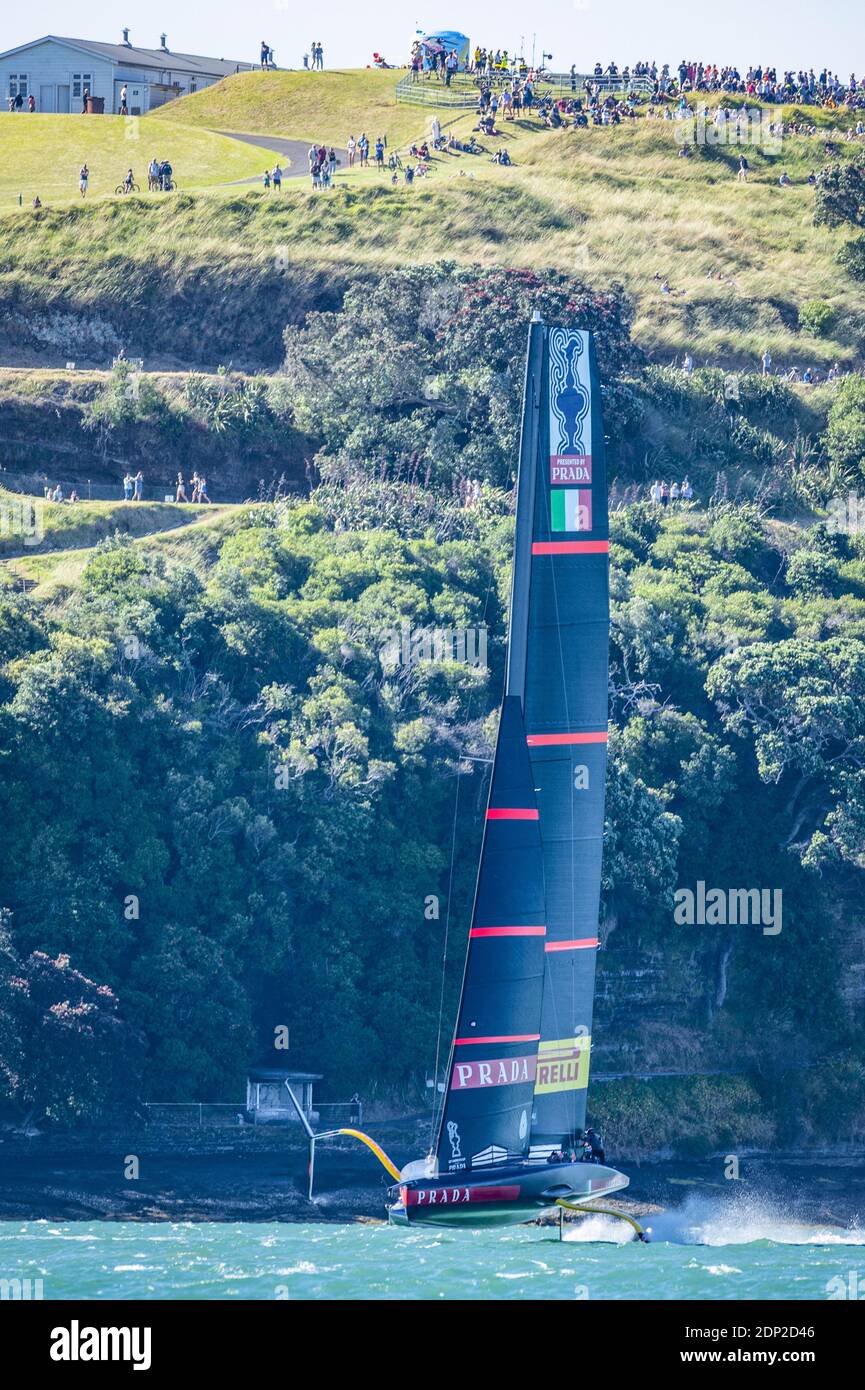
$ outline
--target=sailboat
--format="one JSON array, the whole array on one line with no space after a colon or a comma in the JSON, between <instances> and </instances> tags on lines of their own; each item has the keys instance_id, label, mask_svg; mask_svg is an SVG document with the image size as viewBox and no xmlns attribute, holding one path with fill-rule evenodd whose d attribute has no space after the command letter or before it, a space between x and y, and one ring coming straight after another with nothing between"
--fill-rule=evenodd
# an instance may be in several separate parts
<instances>
[{"instance_id":1,"label":"sailboat","mask_svg":"<svg viewBox=\"0 0 865 1390\"><path fill-rule=\"evenodd\" d=\"M585 1127L601 874L606 760L609 628L607 491L600 386L591 333L546 325L536 316L529 329L519 467L506 683L495 751L461 996L436 1141L429 1156L405 1167L390 1192L389 1220L402 1223L495 1224L526 1221L545 1208L595 1201L628 1186L628 1177L598 1161L565 1161Z\"/></svg>"},{"instance_id":2,"label":"sailboat","mask_svg":"<svg viewBox=\"0 0 865 1390\"><path fill-rule=\"evenodd\" d=\"M401 1224L482 1225L526 1222L546 1208L578 1207L625 1188L629 1178L600 1161L567 1161L567 1155L581 1154L589 1075L603 834L607 734L609 621L607 496L600 386L592 337L588 331L545 325L536 314L529 328L519 465L506 682L496 743L462 988L436 1139L430 1154L399 1171L377 1144L359 1131L331 1131L359 1138L372 1149L395 1181L389 1190L388 1221ZM310 1197L316 1138L310 1130Z\"/></svg>"}]
</instances>

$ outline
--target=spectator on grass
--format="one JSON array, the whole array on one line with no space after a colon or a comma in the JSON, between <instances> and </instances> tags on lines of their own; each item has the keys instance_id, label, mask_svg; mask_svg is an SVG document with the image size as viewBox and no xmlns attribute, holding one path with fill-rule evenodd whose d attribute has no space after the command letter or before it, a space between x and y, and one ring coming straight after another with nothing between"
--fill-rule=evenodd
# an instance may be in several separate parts
<instances>
[{"instance_id":1,"label":"spectator on grass","mask_svg":"<svg viewBox=\"0 0 865 1390\"><path fill-rule=\"evenodd\" d=\"M79 187L82 198L86 196L89 180L89 169L86 163L82 165L79 174Z\"/></svg>"},{"instance_id":2,"label":"spectator on grass","mask_svg":"<svg viewBox=\"0 0 865 1390\"><path fill-rule=\"evenodd\" d=\"M33 114L36 110L36 103L34 95L31 93L28 97L28 111Z\"/></svg>"},{"instance_id":3,"label":"spectator on grass","mask_svg":"<svg viewBox=\"0 0 865 1390\"><path fill-rule=\"evenodd\" d=\"M357 142L354 136L350 135L347 143L348 165L350 169L354 167L355 154L357 149Z\"/></svg>"},{"instance_id":4,"label":"spectator on grass","mask_svg":"<svg viewBox=\"0 0 865 1390\"><path fill-rule=\"evenodd\" d=\"M175 501L178 503L184 503L188 502L182 472L179 471L176 478L176 484Z\"/></svg>"},{"instance_id":5,"label":"spectator on grass","mask_svg":"<svg viewBox=\"0 0 865 1390\"><path fill-rule=\"evenodd\" d=\"M772 369L772 357L768 347L762 355L761 362L761 374L764 376L771 375Z\"/></svg>"},{"instance_id":6,"label":"spectator on grass","mask_svg":"<svg viewBox=\"0 0 865 1390\"><path fill-rule=\"evenodd\" d=\"M124 499L127 502L132 500L134 483L132 476L127 472L123 479Z\"/></svg>"},{"instance_id":7,"label":"spectator on grass","mask_svg":"<svg viewBox=\"0 0 865 1390\"><path fill-rule=\"evenodd\" d=\"M143 500L143 473L139 469L133 480L134 485L133 500L138 501Z\"/></svg>"},{"instance_id":8,"label":"spectator on grass","mask_svg":"<svg viewBox=\"0 0 865 1390\"><path fill-rule=\"evenodd\" d=\"M271 181L270 171L266 169L263 175L263 185L265 190L270 191Z\"/></svg>"},{"instance_id":9,"label":"spectator on grass","mask_svg":"<svg viewBox=\"0 0 865 1390\"><path fill-rule=\"evenodd\" d=\"M281 193L281 185L283 176L283 172L278 162L271 174L274 189L277 193Z\"/></svg>"},{"instance_id":10,"label":"spectator on grass","mask_svg":"<svg viewBox=\"0 0 865 1390\"><path fill-rule=\"evenodd\" d=\"M741 182L746 182L749 168L748 161L744 155L739 155L737 180Z\"/></svg>"}]
</instances>

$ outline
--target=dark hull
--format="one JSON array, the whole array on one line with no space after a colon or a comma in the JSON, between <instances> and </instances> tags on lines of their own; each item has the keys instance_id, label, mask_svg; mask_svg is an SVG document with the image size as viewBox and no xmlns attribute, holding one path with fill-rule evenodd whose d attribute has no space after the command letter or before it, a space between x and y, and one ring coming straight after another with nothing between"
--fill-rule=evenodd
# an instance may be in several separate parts
<instances>
[{"instance_id":1,"label":"dark hull","mask_svg":"<svg viewBox=\"0 0 865 1390\"><path fill-rule=\"evenodd\" d=\"M401 1224L416 1225L425 1224L451 1226L517 1224L531 1220L544 1210L553 1208L559 1199L575 1204L587 1203L621 1190L628 1185L628 1177L608 1167L590 1163L554 1164L534 1163L474 1171L464 1176L458 1174L447 1177L416 1179L398 1184L391 1191L394 1201L388 1208L389 1220Z\"/></svg>"}]
</instances>

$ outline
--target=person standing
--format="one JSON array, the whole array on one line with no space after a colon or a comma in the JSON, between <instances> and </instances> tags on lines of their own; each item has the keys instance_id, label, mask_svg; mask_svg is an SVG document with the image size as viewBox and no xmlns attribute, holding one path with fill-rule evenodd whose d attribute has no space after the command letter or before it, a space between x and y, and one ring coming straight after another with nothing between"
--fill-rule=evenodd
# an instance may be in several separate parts
<instances>
[{"instance_id":1,"label":"person standing","mask_svg":"<svg viewBox=\"0 0 865 1390\"><path fill-rule=\"evenodd\" d=\"M82 197L85 197L88 189L89 177L89 169L86 163L81 168L79 174L79 188Z\"/></svg>"},{"instance_id":2,"label":"person standing","mask_svg":"<svg viewBox=\"0 0 865 1390\"><path fill-rule=\"evenodd\" d=\"M280 165L277 163L272 172L273 187L277 193L281 192L281 187L283 172Z\"/></svg>"},{"instance_id":3,"label":"person standing","mask_svg":"<svg viewBox=\"0 0 865 1390\"><path fill-rule=\"evenodd\" d=\"M134 486L133 501L139 501L143 500L143 474L140 469L134 477Z\"/></svg>"},{"instance_id":4,"label":"person standing","mask_svg":"<svg viewBox=\"0 0 865 1390\"><path fill-rule=\"evenodd\" d=\"M122 116L128 116L128 111L127 100L128 92L127 85L125 84L121 87L119 103L119 114Z\"/></svg>"},{"instance_id":5,"label":"person standing","mask_svg":"<svg viewBox=\"0 0 865 1390\"><path fill-rule=\"evenodd\" d=\"M772 357L768 347L762 355L761 362L762 372L760 373L764 376L771 375L772 363Z\"/></svg>"},{"instance_id":6,"label":"person standing","mask_svg":"<svg viewBox=\"0 0 865 1390\"><path fill-rule=\"evenodd\" d=\"M133 493L133 477L127 472L123 479L124 501L131 501Z\"/></svg>"},{"instance_id":7,"label":"person standing","mask_svg":"<svg viewBox=\"0 0 865 1390\"><path fill-rule=\"evenodd\" d=\"M82 94L82 114L87 114L88 108L88 103L90 96L90 90L88 87L84 87Z\"/></svg>"},{"instance_id":8,"label":"person standing","mask_svg":"<svg viewBox=\"0 0 865 1390\"><path fill-rule=\"evenodd\" d=\"M178 472L176 480L176 486L175 501L178 503L187 503L188 499L185 488L182 472Z\"/></svg>"},{"instance_id":9,"label":"person standing","mask_svg":"<svg viewBox=\"0 0 865 1390\"><path fill-rule=\"evenodd\" d=\"M31 93L28 97L28 111L33 114L36 110L36 104L34 95Z\"/></svg>"},{"instance_id":10,"label":"person standing","mask_svg":"<svg viewBox=\"0 0 865 1390\"><path fill-rule=\"evenodd\" d=\"M350 135L347 143L348 165L349 168L353 168L357 143L353 135Z\"/></svg>"}]
</instances>

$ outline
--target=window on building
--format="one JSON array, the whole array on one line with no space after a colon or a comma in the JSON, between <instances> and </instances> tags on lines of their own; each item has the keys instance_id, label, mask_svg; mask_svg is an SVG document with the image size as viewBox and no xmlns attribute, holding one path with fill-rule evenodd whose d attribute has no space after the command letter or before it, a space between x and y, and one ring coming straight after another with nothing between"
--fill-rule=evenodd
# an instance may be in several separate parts
<instances>
[{"instance_id":1,"label":"window on building","mask_svg":"<svg viewBox=\"0 0 865 1390\"><path fill-rule=\"evenodd\" d=\"M92 73L72 73L72 94L74 98L82 98L84 88L92 91Z\"/></svg>"},{"instance_id":2,"label":"window on building","mask_svg":"<svg viewBox=\"0 0 865 1390\"><path fill-rule=\"evenodd\" d=\"M9 88L8 95L13 97L20 95L26 98L29 92L28 81L28 75L24 73L10 73L9 78Z\"/></svg>"}]
</instances>

